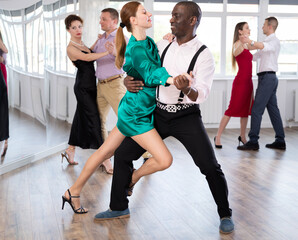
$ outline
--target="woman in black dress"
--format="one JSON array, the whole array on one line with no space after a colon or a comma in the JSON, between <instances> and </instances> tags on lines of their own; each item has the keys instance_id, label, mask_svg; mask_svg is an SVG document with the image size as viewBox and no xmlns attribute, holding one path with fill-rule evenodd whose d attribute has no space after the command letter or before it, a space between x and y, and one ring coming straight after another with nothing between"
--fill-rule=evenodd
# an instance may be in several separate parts
<instances>
[{"instance_id":1,"label":"woman in black dress","mask_svg":"<svg viewBox=\"0 0 298 240\"><path fill-rule=\"evenodd\" d=\"M67 54L69 58L78 69L74 86L74 90L77 101L77 106L72 125L69 141L69 146L62 155L62 160L65 157L69 164L74 165L79 164L74 161L75 147L76 146L86 149L98 149L103 142L101 130L101 125L96 100L97 93L95 71L93 61L109 54L108 51L101 53L92 53L90 49L85 46L81 40L83 24L83 20L77 15L69 15L65 20L66 29L70 33L71 37L70 41L67 47Z\"/></svg>"}]
</instances>

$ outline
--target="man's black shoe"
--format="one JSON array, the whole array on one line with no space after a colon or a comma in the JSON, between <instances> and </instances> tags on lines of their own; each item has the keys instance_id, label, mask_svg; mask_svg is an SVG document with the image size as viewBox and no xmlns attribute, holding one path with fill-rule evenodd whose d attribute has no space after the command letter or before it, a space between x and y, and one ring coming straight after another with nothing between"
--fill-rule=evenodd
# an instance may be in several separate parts
<instances>
[{"instance_id":1,"label":"man's black shoe","mask_svg":"<svg viewBox=\"0 0 298 240\"><path fill-rule=\"evenodd\" d=\"M243 145L237 147L238 150L258 150L259 148L259 144L257 143L253 143L250 141L249 141Z\"/></svg>"},{"instance_id":2,"label":"man's black shoe","mask_svg":"<svg viewBox=\"0 0 298 240\"><path fill-rule=\"evenodd\" d=\"M271 144L266 144L267 149L268 148L275 149L285 150L286 149L286 145L285 142L278 142L276 141Z\"/></svg>"}]
</instances>

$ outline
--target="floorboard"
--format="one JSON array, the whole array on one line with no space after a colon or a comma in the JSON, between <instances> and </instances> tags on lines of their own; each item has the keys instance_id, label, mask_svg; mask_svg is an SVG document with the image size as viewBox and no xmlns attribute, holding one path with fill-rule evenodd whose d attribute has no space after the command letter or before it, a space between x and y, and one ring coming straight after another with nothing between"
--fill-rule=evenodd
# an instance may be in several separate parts
<instances>
[{"instance_id":1,"label":"floorboard","mask_svg":"<svg viewBox=\"0 0 298 240\"><path fill-rule=\"evenodd\" d=\"M61 196L64 192L76 179L80 173L86 160L94 150L77 150L76 159L80 165L71 166L61 162L61 157L58 153L24 167L0 176L0 239L83 239L142 240L160 239L165 240L188 240L197 239L208 240L221 239L228 240L232 239L249 240L298 240L297 226L298 200L298 192L297 188L298 176L297 172L298 166L298 128L286 128L287 151L267 149L264 145L273 141L274 133L272 129L261 129L260 150L251 152L239 151L236 148L238 144L237 140L239 129L227 129L222 138L223 149L215 149L217 158L225 174L229 188L229 198L235 224L235 232L228 235L221 235L218 230L219 221L215 204L205 179L184 148L179 142L172 138L167 139L166 143L174 157L174 163L168 170L145 177L136 186L133 195L130 199L131 218L99 222L94 222L93 218L96 213L106 210L109 206L110 190L112 177L98 170L94 174L87 183L81 195L82 204L89 208L90 213L83 215L75 215L67 204L61 211ZM216 129L207 129L211 142L216 132ZM136 168L142 164L142 159L135 162Z\"/></svg>"}]
</instances>

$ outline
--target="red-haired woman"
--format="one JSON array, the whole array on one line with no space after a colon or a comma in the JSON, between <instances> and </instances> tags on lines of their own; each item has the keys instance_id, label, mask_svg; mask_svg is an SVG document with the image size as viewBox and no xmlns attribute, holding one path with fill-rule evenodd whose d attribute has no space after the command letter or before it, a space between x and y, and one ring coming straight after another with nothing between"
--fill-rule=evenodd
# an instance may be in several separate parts
<instances>
[{"instance_id":1,"label":"red-haired woman","mask_svg":"<svg viewBox=\"0 0 298 240\"><path fill-rule=\"evenodd\" d=\"M168 84L173 84L176 80L189 82L190 76L178 75L175 79L168 74L165 68L161 66L160 60L157 47L152 39L146 35L146 30L152 26L151 19L152 14L145 9L139 2L130 2L124 5L120 13L121 19L121 24L117 31L116 38L117 55L116 56L116 67L122 67L131 76L144 81L144 85L143 89L137 93L131 93L127 91L120 103L118 109L118 117L117 126L112 130L107 139L103 144L87 161L79 177L74 184L64 193L63 200L63 204L68 201L75 213L86 213L88 210L80 206L79 196L84 185L103 160L112 157L114 153L125 137L130 137L154 156L148 159L141 167L133 172L131 182L128 188L127 194L131 195L134 184L143 176L168 168L172 163L172 156L153 125L153 111L156 105L155 99L156 86ZM132 35L127 46L123 33L124 26ZM125 63L123 66L124 60L125 55Z\"/></svg>"}]
</instances>

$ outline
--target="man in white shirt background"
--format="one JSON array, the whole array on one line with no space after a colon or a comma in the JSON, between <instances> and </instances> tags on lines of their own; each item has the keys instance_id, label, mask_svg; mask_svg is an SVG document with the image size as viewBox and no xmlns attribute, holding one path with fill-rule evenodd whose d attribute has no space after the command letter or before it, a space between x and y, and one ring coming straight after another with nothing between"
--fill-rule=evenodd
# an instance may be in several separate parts
<instances>
[{"instance_id":1,"label":"man in white shirt background","mask_svg":"<svg viewBox=\"0 0 298 240\"><path fill-rule=\"evenodd\" d=\"M220 219L220 231L223 233L231 233L234 229L234 224L231 218L232 211L229 207L228 196L228 189L225 177L220 165L218 163L212 146L203 124L200 111L199 104L206 100L208 96L212 85L215 66L213 58L209 49L204 47L195 34L196 30L199 25L202 13L199 7L195 2L184 1L176 4L172 12L172 17L170 21L172 32L176 37L171 44L166 40L162 40L158 45L159 51L161 55L161 61L170 75L175 76L187 72L192 68L193 80L191 86L185 81L176 82L174 86L160 86L157 89L157 106L154 112L154 126L163 139L172 136L181 142L186 148L196 165L205 176L215 201ZM138 159L146 151L130 138L126 138L116 151L114 157L114 174L113 179L110 205L110 209L95 216L95 220L101 220L126 217L130 214L128 206L127 191L130 182L133 169L132 161ZM132 92L140 90L141 81L129 81L128 76L125 80L125 84L128 90ZM197 58L193 57L197 54L199 54Z\"/></svg>"},{"instance_id":2,"label":"man in white shirt background","mask_svg":"<svg viewBox=\"0 0 298 240\"><path fill-rule=\"evenodd\" d=\"M268 148L285 150L286 148L284 131L279 109L277 103L276 93L278 85L278 79L275 74L278 70L278 58L280 50L280 42L275 34L278 24L278 20L274 17L269 17L265 19L263 27L263 33L267 36L263 42L256 42L247 38L248 48L252 50L258 49L259 51L253 55L253 61L259 61L258 70L258 86L256 91L254 104L252 108L251 119L251 128L249 134L249 140L246 144L237 147L240 150L259 150L259 145L258 141L262 117L266 107L269 114L269 116L275 132L275 141L270 144L266 144L267 149Z\"/></svg>"}]
</instances>

